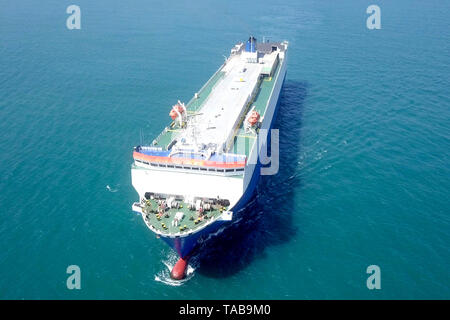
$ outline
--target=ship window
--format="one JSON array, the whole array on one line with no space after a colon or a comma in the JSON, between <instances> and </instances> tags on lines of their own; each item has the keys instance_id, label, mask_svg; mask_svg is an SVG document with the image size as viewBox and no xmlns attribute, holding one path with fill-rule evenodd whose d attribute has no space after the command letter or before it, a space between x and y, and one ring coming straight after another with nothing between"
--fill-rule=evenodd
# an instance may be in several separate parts
<instances>
[{"instance_id":1,"label":"ship window","mask_svg":"<svg viewBox=\"0 0 450 320\"><path fill-rule=\"evenodd\" d=\"M164 164L158 164L159 167L166 167L166 165Z\"/></svg>"},{"instance_id":2,"label":"ship window","mask_svg":"<svg viewBox=\"0 0 450 320\"><path fill-rule=\"evenodd\" d=\"M158 165L154 163L150 163L151 166L156 166Z\"/></svg>"},{"instance_id":3,"label":"ship window","mask_svg":"<svg viewBox=\"0 0 450 320\"><path fill-rule=\"evenodd\" d=\"M207 171L207 169L205 168L200 168L201 171Z\"/></svg>"},{"instance_id":4,"label":"ship window","mask_svg":"<svg viewBox=\"0 0 450 320\"><path fill-rule=\"evenodd\" d=\"M217 169L217 172L224 172L224 169Z\"/></svg>"},{"instance_id":5,"label":"ship window","mask_svg":"<svg viewBox=\"0 0 450 320\"><path fill-rule=\"evenodd\" d=\"M192 166L192 170L199 170L199 168L193 167Z\"/></svg>"},{"instance_id":6,"label":"ship window","mask_svg":"<svg viewBox=\"0 0 450 320\"><path fill-rule=\"evenodd\" d=\"M216 171L216 169L212 168L208 168L208 171Z\"/></svg>"},{"instance_id":7,"label":"ship window","mask_svg":"<svg viewBox=\"0 0 450 320\"><path fill-rule=\"evenodd\" d=\"M184 167L180 166L175 166L175 168L182 169Z\"/></svg>"},{"instance_id":8,"label":"ship window","mask_svg":"<svg viewBox=\"0 0 450 320\"><path fill-rule=\"evenodd\" d=\"M193 168L186 166L182 168L187 169L189 170Z\"/></svg>"},{"instance_id":9,"label":"ship window","mask_svg":"<svg viewBox=\"0 0 450 320\"><path fill-rule=\"evenodd\" d=\"M238 168L240 169L236 169L236 171L244 171L244 169L242 168Z\"/></svg>"},{"instance_id":10,"label":"ship window","mask_svg":"<svg viewBox=\"0 0 450 320\"><path fill-rule=\"evenodd\" d=\"M228 172L232 172L235 170L233 169L227 169L224 171Z\"/></svg>"},{"instance_id":11,"label":"ship window","mask_svg":"<svg viewBox=\"0 0 450 320\"><path fill-rule=\"evenodd\" d=\"M174 168L174 165L167 165L168 168Z\"/></svg>"}]
</instances>

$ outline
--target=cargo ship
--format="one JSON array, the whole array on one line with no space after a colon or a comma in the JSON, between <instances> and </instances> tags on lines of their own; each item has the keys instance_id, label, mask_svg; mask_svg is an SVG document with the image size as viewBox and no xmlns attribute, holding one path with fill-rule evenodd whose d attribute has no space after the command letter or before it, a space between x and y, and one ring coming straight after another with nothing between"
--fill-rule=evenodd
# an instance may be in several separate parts
<instances>
[{"instance_id":1,"label":"cargo ship","mask_svg":"<svg viewBox=\"0 0 450 320\"><path fill-rule=\"evenodd\" d=\"M141 214L144 222L148 228L175 250L180 258L171 271L171 278L184 279L188 261L198 244L224 225L232 222L254 194L261 172L260 149L265 146L257 141L267 141L277 111L280 94L286 74L288 42L257 41L253 36L246 41L235 44L226 60L187 104L179 101L168 109L170 124L149 144L134 147L131 171L132 184L139 196L139 201L132 204L132 210Z\"/></svg>"}]
</instances>

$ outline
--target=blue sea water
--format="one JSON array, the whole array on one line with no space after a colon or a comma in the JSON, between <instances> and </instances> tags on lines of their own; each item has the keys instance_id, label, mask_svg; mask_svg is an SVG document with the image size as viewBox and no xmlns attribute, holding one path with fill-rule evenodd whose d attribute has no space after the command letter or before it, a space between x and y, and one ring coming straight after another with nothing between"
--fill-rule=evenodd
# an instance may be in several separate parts
<instances>
[{"instance_id":1,"label":"blue sea water","mask_svg":"<svg viewBox=\"0 0 450 320\"><path fill-rule=\"evenodd\" d=\"M450 34L448 1L287 0L283 1L120 1L0 0L0 299L413 299L450 299L450 202L450 150ZM178 99L187 101L217 69L233 45L250 35L290 41L288 72L275 127L280 129L280 173L263 178L246 214L248 218L206 243L193 261L189 279L177 287L169 281L167 265L175 263L176 255L147 229L141 218L130 211L137 195L131 185L130 170L132 147L141 142L141 131L148 142L168 124L168 109ZM366 8L373 3L381 7L381 30L366 29ZM81 267L81 290L66 289L66 267L75 264ZM81 30L66 29L67 7L73 3L81 7ZM367 266L378 265L381 270L381 290L367 290Z\"/></svg>"}]
</instances>

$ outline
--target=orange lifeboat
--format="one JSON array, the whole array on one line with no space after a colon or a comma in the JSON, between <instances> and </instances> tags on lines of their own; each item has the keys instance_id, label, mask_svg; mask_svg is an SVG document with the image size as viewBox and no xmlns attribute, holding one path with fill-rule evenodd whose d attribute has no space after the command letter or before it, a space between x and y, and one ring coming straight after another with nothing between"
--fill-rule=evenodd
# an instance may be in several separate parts
<instances>
[{"instance_id":1,"label":"orange lifeboat","mask_svg":"<svg viewBox=\"0 0 450 320\"><path fill-rule=\"evenodd\" d=\"M260 118L260 114L257 111L253 110L252 112L251 110L250 116L249 114L248 120L247 120L250 125L253 126L258 122Z\"/></svg>"},{"instance_id":2,"label":"orange lifeboat","mask_svg":"<svg viewBox=\"0 0 450 320\"><path fill-rule=\"evenodd\" d=\"M178 103L179 104L174 105L171 110L169 114L170 118L171 116L172 120L174 120L178 117L179 113L181 116L185 111L185 110L182 105Z\"/></svg>"}]
</instances>

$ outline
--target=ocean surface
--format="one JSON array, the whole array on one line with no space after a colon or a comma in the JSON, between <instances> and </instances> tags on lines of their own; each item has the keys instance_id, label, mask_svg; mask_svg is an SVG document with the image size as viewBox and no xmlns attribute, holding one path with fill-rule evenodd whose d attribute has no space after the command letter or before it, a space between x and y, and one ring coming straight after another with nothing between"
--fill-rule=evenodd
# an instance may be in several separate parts
<instances>
[{"instance_id":1,"label":"ocean surface","mask_svg":"<svg viewBox=\"0 0 450 320\"><path fill-rule=\"evenodd\" d=\"M450 168L450 30L448 1L287 0L283 1L125 1L29 1L0 0L0 299L443 299L450 299ZM151 140L169 123L168 109L179 99L187 102L222 63L234 43L245 40L251 35L290 42L288 71L275 127L280 129L280 170L277 175L263 177L246 212L247 219L207 242L191 263L188 279L179 285L170 281L168 267L176 262L176 255L146 227L140 217L131 211L131 204L139 198L131 185L132 146ZM67 7L73 3L81 7L81 30L66 29ZM376 3L381 9L381 30L368 30L366 7ZM366 285L368 265L379 265L381 272L381 290L369 290ZM67 290L67 266L78 265L81 270L81 290Z\"/></svg>"}]
</instances>

